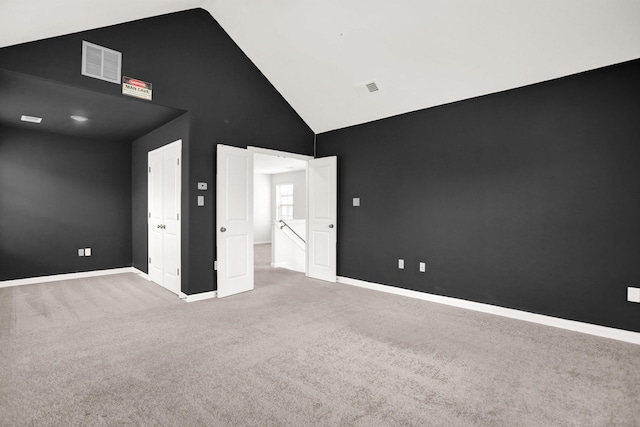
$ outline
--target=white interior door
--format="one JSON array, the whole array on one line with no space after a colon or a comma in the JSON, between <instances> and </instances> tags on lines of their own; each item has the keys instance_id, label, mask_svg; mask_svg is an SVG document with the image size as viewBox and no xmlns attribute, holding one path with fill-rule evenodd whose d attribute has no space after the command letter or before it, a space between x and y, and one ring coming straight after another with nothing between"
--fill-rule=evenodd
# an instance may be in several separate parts
<instances>
[{"instance_id":1,"label":"white interior door","mask_svg":"<svg viewBox=\"0 0 640 427\"><path fill-rule=\"evenodd\" d=\"M254 289L253 222L253 154L247 150L218 144L217 149L216 243L217 247L217 297L223 297Z\"/></svg>"},{"instance_id":2,"label":"white interior door","mask_svg":"<svg viewBox=\"0 0 640 427\"><path fill-rule=\"evenodd\" d=\"M307 276L314 278L336 283L337 206L337 156L308 160L307 177L308 181L308 204L307 261Z\"/></svg>"},{"instance_id":3,"label":"white interior door","mask_svg":"<svg viewBox=\"0 0 640 427\"><path fill-rule=\"evenodd\" d=\"M150 279L177 294L181 291L180 267L181 263L181 228L180 223L181 201L181 160L182 142L179 140L148 153L149 174L148 185L148 204L149 210L148 217L149 253L148 268Z\"/></svg>"}]
</instances>

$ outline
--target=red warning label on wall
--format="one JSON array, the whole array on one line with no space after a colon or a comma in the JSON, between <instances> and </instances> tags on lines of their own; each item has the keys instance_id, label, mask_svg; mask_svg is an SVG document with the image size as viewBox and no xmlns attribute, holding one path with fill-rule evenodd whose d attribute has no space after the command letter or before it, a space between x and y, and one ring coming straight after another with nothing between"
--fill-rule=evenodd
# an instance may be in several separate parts
<instances>
[{"instance_id":1,"label":"red warning label on wall","mask_svg":"<svg viewBox=\"0 0 640 427\"><path fill-rule=\"evenodd\" d=\"M151 83L128 77L124 76L122 78L122 94L139 98L147 100L152 100L152 85Z\"/></svg>"}]
</instances>

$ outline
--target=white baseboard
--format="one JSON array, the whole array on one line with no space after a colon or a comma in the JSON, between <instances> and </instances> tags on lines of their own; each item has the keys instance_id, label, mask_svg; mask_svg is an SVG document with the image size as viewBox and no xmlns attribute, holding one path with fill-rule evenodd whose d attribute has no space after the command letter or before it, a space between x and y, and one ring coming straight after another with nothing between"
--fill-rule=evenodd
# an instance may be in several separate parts
<instances>
[{"instance_id":1,"label":"white baseboard","mask_svg":"<svg viewBox=\"0 0 640 427\"><path fill-rule=\"evenodd\" d=\"M181 299L186 302L194 302L217 297L217 291L208 291L210 292L205 292L196 294L188 295L181 292L179 294L180 299Z\"/></svg>"},{"instance_id":2,"label":"white baseboard","mask_svg":"<svg viewBox=\"0 0 640 427\"><path fill-rule=\"evenodd\" d=\"M100 270L85 272L70 273L19 279L0 281L0 288L34 284L59 281L93 277L116 274L129 273L143 273L132 267L125 267L113 269Z\"/></svg>"},{"instance_id":3,"label":"white baseboard","mask_svg":"<svg viewBox=\"0 0 640 427\"><path fill-rule=\"evenodd\" d=\"M283 268L290 269L289 266L289 264L285 262L278 262L276 263L270 263L270 266L273 268Z\"/></svg>"},{"instance_id":4,"label":"white baseboard","mask_svg":"<svg viewBox=\"0 0 640 427\"><path fill-rule=\"evenodd\" d=\"M269 265L273 268L283 268L292 271L306 273L304 269L299 269L292 267L289 263L285 262L280 262L276 263L272 263Z\"/></svg>"},{"instance_id":5,"label":"white baseboard","mask_svg":"<svg viewBox=\"0 0 640 427\"><path fill-rule=\"evenodd\" d=\"M146 273L134 267L131 267L133 271L132 272L136 274L149 281L151 281L151 280L150 276Z\"/></svg>"},{"instance_id":6,"label":"white baseboard","mask_svg":"<svg viewBox=\"0 0 640 427\"><path fill-rule=\"evenodd\" d=\"M345 277L338 277L337 282L364 288L418 299L467 309L501 316L559 328L636 344L640 344L640 333L559 318L512 309L481 303L404 289L392 286L373 283Z\"/></svg>"}]
</instances>

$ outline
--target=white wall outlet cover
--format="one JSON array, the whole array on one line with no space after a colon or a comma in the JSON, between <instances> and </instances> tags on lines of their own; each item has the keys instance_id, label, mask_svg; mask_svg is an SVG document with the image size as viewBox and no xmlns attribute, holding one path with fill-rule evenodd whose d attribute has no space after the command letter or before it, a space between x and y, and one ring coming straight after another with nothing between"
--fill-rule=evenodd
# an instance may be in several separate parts
<instances>
[{"instance_id":1,"label":"white wall outlet cover","mask_svg":"<svg viewBox=\"0 0 640 427\"><path fill-rule=\"evenodd\" d=\"M420 262L419 265L419 271L421 272L425 272L426 270L426 263L424 262Z\"/></svg>"},{"instance_id":2,"label":"white wall outlet cover","mask_svg":"<svg viewBox=\"0 0 640 427\"><path fill-rule=\"evenodd\" d=\"M198 182L197 186L198 190L207 190L207 183L205 182Z\"/></svg>"},{"instance_id":3,"label":"white wall outlet cover","mask_svg":"<svg viewBox=\"0 0 640 427\"><path fill-rule=\"evenodd\" d=\"M400 269L404 269L404 259L398 259L398 268Z\"/></svg>"},{"instance_id":4,"label":"white wall outlet cover","mask_svg":"<svg viewBox=\"0 0 640 427\"><path fill-rule=\"evenodd\" d=\"M640 303L640 288L628 287L627 298L628 301L631 302Z\"/></svg>"},{"instance_id":5,"label":"white wall outlet cover","mask_svg":"<svg viewBox=\"0 0 640 427\"><path fill-rule=\"evenodd\" d=\"M84 251L84 255L87 256L91 256L91 252L92 252L91 248L85 248Z\"/></svg>"},{"instance_id":6,"label":"white wall outlet cover","mask_svg":"<svg viewBox=\"0 0 640 427\"><path fill-rule=\"evenodd\" d=\"M199 206L203 206L205 205L205 201L204 196L197 196L197 205Z\"/></svg>"},{"instance_id":7,"label":"white wall outlet cover","mask_svg":"<svg viewBox=\"0 0 640 427\"><path fill-rule=\"evenodd\" d=\"M85 256L85 250L83 249L78 249L78 256Z\"/></svg>"},{"instance_id":8,"label":"white wall outlet cover","mask_svg":"<svg viewBox=\"0 0 640 427\"><path fill-rule=\"evenodd\" d=\"M353 198L353 206L360 206L360 198Z\"/></svg>"}]
</instances>

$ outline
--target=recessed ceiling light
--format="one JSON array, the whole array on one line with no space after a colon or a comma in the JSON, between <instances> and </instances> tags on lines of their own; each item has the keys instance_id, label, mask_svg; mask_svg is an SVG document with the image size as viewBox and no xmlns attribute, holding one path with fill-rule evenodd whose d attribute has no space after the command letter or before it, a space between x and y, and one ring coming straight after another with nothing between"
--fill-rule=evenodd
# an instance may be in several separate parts
<instances>
[{"instance_id":1,"label":"recessed ceiling light","mask_svg":"<svg viewBox=\"0 0 640 427\"><path fill-rule=\"evenodd\" d=\"M83 116L77 115L74 115L70 116L70 118L76 121L80 122L84 122L89 120L88 118Z\"/></svg>"},{"instance_id":2,"label":"recessed ceiling light","mask_svg":"<svg viewBox=\"0 0 640 427\"><path fill-rule=\"evenodd\" d=\"M33 116L22 115L21 118L22 121L34 123L41 123L42 119L41 117L37 117Z\"/></svg>"}]
</instances>

